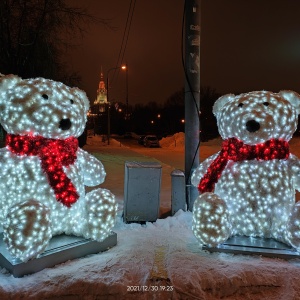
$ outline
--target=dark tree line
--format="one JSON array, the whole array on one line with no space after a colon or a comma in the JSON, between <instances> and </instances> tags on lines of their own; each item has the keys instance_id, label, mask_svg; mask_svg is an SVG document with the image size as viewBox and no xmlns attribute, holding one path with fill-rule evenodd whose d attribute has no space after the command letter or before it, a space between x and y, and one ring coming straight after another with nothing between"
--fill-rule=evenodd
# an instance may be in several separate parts
<instances>
[{"instance_id":1,"label":"dark tree line","mask_svg":"<svg viewBox=\"0 0 300 300\"><path fill-rule=\"evenodd\" d=\"M125 106L119 105L118 110L114 108L114 104L112 105L111 112L111 128L113 133L123 134L127 131L132 131L138 134L156 134L159 136L164 136L173 134L179 132L184 132L185 107L184 98L184 90L183 88L173 94L162 104L153 101L146 104L138 104L129 107L130 115L130 120L125 120L124 118ZM218 136L218 131L215 117L212 112L213 103L221 96L216 91L216 90L210 87L201 87L200 94L200 106L201 140L207 140Z\"/></svg>"},{"instance_id":2,"label":"dark tree line","mask_svg":"<svg viewBox=\"0 0 300 300\"><path fill-rule=\"evenodd\" d=\"M215 89L208 86L205 86L200 88L200 120L201 140L205 141L216 137L219 135L217 125L216 119L212 112L212 108L215 101L221 96Z\"/></svg>"},{"instance_id":3,"label":"dark tree line","mask_svg":"<svg viewBox=\"0 0 300 300\"><path fill-rule=\"evenodd\" d=\"M0 73L7 74L11 73L16 74L24 78L37 77L43 77L61 81L68 85L79 85L80 77L77 73L69 69L65 63L63 58L67 55L68 51L72 45L71 41L73 36L77 34L83 34L88 23L95 22L103 22L88 14L84 9L70 6L63 0L0 0Z\"/></svg>"}]
</instances>

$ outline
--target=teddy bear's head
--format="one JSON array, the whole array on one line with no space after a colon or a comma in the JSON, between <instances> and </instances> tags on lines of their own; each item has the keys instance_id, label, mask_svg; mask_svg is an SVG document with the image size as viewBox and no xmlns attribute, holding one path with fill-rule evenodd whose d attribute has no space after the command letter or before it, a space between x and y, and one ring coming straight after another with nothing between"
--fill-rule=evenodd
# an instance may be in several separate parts
<instances>
[{"instance_id":1,"label":"teddy bear's head","mask_svg":"<svg viewBox=\"0 0 300 300\"><path fill-rule=\"evenodd\" d=\"M213 112L216 117L220 135L224 139L235 137L241 140L245 143L251 145L264 142L272 138L279 139L290 140L297 127L298 119L298 115L300 112L300 96L296 93L292 91L282 91L275 93L264 91L257 91L239 95L228 94L219 98L215 103L213 107Z\"/></svg>"},{"instance_id":2,"label":"teddy bear's head","mask_svg":"<svg viewBox=\"0 0 300 300\"><path fill-rule=\"evenodd\" d=\"M65 139L71 136L76 137L80 136L85 127L89 106L89 102L85 93L77 88L72 88L67 86L62 83L43 78L23 79L15 75L0 76L0 122L4 129L10 134L25 135L39 135L46 138Z\"/></svg>"}]
</instances>

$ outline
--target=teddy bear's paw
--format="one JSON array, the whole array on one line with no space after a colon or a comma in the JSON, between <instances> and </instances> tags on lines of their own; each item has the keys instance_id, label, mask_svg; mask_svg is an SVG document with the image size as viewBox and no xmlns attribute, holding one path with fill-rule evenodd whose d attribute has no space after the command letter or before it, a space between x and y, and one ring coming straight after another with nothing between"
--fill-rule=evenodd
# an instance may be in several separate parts
<instances>
[{"instance_id":1,"label":"teddy bear's paw","mask_svg":"<svg viewBox=\"0 0 300 300\"><path fill-rule=\"evenodd\" d=\"M229 221L229 216L228 212L227 207L224 201L215 194L211 193L204 193L197 198L194 204L193 211L193 230L194 234L201 244L204 244L210 246L215 246L226 241L231 234L231 224Z\"/></svg>"},{"instance_id":2,"label":"teddy bear's paw","mask_svg":"<svg viewBox=\"0 0 300 300\"><path fill-rule=\"evenodd\" d=\"M108 190L104 189L97 189L92 191L86 195L86 209L87 225L86 227L87 231L84 235L89 238L99 241L101 241L107 237L111 233L111 229L115 226L117 210L117 205L115 200L115 196Z\"/></svg>"},{"instance_id":3,"label":"teddy bear's paw","mask_svg":"<svg viewBox=\"0 0 300 300\"><path fill-rule=\"evenodd\" d=\"M299 202L296 204L295 205L289 221L287 227L286 237L289 243L295 248L299 251L300 251L300 204Z\"/></svg>"},{"instance_id":4,"label":"teddy bear's paw","mask_svg":"<svg viewBox=\"0 0 300 300\"><path fill-rule=\"evenodd\" d=\"M30 200L25 202L19 203L10 208L3 226L4 232L3 231L4 237L3 238L11 255L25 262L36 257L44 251L48 244L51 238L50 215L48 208L44 205L34 200Z\"/></svg>"}]
</instances>

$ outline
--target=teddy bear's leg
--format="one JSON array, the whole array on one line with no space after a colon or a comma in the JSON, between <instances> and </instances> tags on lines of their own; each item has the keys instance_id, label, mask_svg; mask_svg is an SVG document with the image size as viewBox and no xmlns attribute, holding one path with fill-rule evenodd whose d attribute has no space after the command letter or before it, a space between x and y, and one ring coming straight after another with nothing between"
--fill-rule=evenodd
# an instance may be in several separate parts
<instances>
[{"instance_id":1,"label":"teddy bear's leg","mask_svg":"<svg viewBox=\"0 0 300 300\"><path fill-rule=\"evenodd\" d=\"M194 204L193 211L193 230L194 234L201 244L204 244L210 246L215 246L226 241L230 237L231 233L231 224L229 220L229 215L226 203L219 197L213 193L204 193L197 198Z\"/></svg>"},{"instance_id":2,"label":"teddy bear's leg","mask_svg":"<svg viewBox=\"0 0 300 300\"><path fill-rule=\"evenodd\" d=\"M85 212L85 217L86 223L84 235L86 238L90 238L99 241L101 241L107 237L110 233L116 222L117 206L114 195L108 190L99 188L90 192L86 194L85 199L86 203Z\"/></svg>"},{"instance_id":3,"label":"teddy bear's leg","mask_svg":"<svg viewBox=\"0 0 300 300\"><path fill-rule=\"evenodd\" d=\"M39 202L34 200L30 200L15 205L10 208L3 226L4 241L6 244L11 255L16 257L25 262L36 257L44 251L48 244L52 236L51 231L50 213L47 207Z\"/></svg>"},{"instance_id":4,"label":"teddy bear's leg","mask_svg":"<svg viewBox=\"0 0 300 300\"><path fill-rule=\"evenodd\" d=\"M296 203L293 209L288 222L286 230L286 238L289 243L295 248L299 251L300 251L300 202Z\"/></svg>"}]
</instances>

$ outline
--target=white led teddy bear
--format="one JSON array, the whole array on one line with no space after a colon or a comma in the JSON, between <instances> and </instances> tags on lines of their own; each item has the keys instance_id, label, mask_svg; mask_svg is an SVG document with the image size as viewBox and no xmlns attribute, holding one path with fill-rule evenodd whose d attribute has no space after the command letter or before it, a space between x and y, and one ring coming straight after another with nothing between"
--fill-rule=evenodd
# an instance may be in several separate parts
<instances>
[{"instance_id":1,"label":"white led teddy bear","mask_svg":"<svg viewBox=\"0 0 300 300\"><path fill-rule=\"evenodd\" d=\"M84 186L95 186L103 182L106 174L102 163L85 151L79 148L77 139L82 133L85 127L89 106L89 102L85 93L77 88L71 88L61 83L42 78L24 79L14 75L0 76L0 123L7 132L5 148L0 149L0 224L3 228L3 237L8 249L13 256L23 261L35 258L45 250L52 236L64 233L70 235L76 235L101 241L109 235L115 223L116 209L115 197L109 190L97 188L86 194Z\"/></svg>"},{"instance_id":2,"label":"white led teddy bear","mask_svg":"<svg viewBox=\"0 0 300 300\"><path fill-rule=\"evenodd\" d=\"M223 141L222 150L203 161L192 175L192 184L199 188L200 195L195 201L193 209L193 232L200 243L210 246L215 246L226 241L230 237L234 235L256 236L275 239L287 243L300 251L300 205L295 202L295 190L300 190L300 160L290 152L288 142L297 128L298 118L300 111L300 96L292 91L282 91L275 93L264 91L258 91L239 95L228 94L219 98L213 106L213 112L216 117L219 131Z\"/></svg>"}]
</instances>

